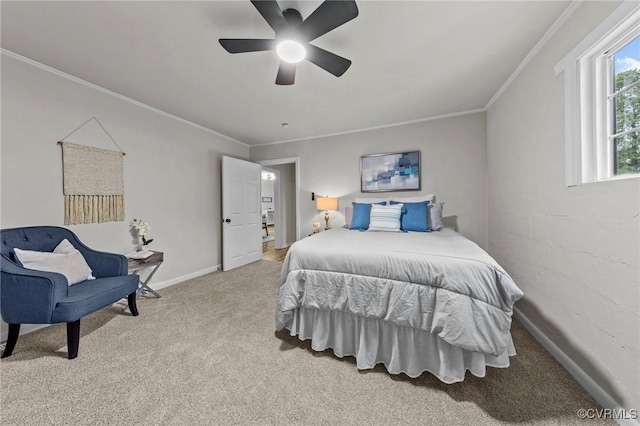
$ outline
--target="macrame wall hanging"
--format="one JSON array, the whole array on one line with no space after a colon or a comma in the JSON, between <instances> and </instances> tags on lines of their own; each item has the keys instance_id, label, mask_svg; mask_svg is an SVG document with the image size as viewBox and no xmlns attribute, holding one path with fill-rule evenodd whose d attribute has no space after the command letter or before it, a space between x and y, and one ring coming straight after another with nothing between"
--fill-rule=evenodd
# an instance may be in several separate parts
<instances>
[{"instance_id":1,"label":"macrame wall hanging","mask_svg":"<svg viewBox=\"0 0 640 426\"><path fill-rule=\"evenodd\" d=\"M109 221L123 221L125 216L124 211L124 189L123 158L125 154L120 147L102 125L96 117L92 117L57 143L62 147L63 169L63 189L65 209L64 225L108 222ZM121 151L114 151L65 142L67 138L92 120L96 121L111 140Z\"/></svg>"}]
</instances>

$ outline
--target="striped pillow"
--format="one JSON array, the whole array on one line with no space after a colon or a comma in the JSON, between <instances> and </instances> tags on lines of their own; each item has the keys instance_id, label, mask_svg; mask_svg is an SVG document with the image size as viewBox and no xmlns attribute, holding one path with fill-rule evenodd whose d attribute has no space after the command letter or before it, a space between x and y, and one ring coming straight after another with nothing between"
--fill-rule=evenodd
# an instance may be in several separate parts
<instances>
[{"instance_id":1,"label":"striped pillow","mask_svg":"<svg viewBox=\"0 0 640 426\"><path fill-rule=\"evenodd\" d=\"M403 204L386 205L386 206L373 204L371 208L370 218L369 231L377 231L400 232L400 220Z\"/></svg>"}]
</instances>

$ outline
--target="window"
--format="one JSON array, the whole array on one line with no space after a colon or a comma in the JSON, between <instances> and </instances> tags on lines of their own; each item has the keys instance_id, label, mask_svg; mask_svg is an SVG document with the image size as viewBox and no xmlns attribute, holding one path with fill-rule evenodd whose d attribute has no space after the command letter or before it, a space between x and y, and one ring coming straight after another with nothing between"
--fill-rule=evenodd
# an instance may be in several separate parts
<instances>
[{"instance_id":1,"label":"window","mask_svg":"<svg viewBox=\"0 0 640 426\"><path fill-rule=\"evenodd\" d=\"M611 179L640 176L640 8L636 2L624 2L555 67L556 74L565 73L565 92L566 182L568 186Z\"/></svg>"},{"instance_id":2,"label":"window","mask_svg":"<svg viewBox=\"0 0 640 426\"><path fill-rule=\"evenodd\" d=\"M612 175L619 175L640 173L640 35L610 55L608 61L609 71L609 92L607 96L607 108L610 112L608 138L611 142L610 148L613 154Z\"/></svg>"}]
</instances>

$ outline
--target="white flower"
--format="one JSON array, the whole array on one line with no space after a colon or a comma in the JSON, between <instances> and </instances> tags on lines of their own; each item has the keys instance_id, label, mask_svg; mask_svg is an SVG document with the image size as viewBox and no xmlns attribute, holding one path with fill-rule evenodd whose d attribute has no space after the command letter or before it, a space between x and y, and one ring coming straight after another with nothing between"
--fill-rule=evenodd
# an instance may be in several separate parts
<instances>
[{"instance_id":1,"label":"white flower","mask_svg":"<svg viewBox=\"0 0 640 426\"><path fill-rule=\"evenodd\" d=\"M147 235L149 230L151 229L150 225L146 222L140 219L133 219L133 220L130 224L131 227L135 229L138 235L143 236Z\"/></svg>"}]
</instances>

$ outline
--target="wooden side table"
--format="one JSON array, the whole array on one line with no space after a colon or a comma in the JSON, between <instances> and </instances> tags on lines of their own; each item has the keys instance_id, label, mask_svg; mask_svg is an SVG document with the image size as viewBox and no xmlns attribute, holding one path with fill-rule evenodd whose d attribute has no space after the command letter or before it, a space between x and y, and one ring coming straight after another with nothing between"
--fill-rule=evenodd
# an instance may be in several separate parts
<instances>
[{"instance_id":1,"label":"wooden side table","mask_svg":"<svg viewBox=\"0 0 640 426\"><path fill-rule=\"evenodd\" d=\"M139 276L139 287L136 292L136 295L145 295L149 293L153 294L153 295L158 298L162 297L158 293L147 285L160 266L163 262L163 252L154 251L152 255L144 259L136 259L128 258L128 272ZM143 280L140 276L140 271L147 268L150 268L153 267L150 274Z\"/></svg>"}]
</instances>

